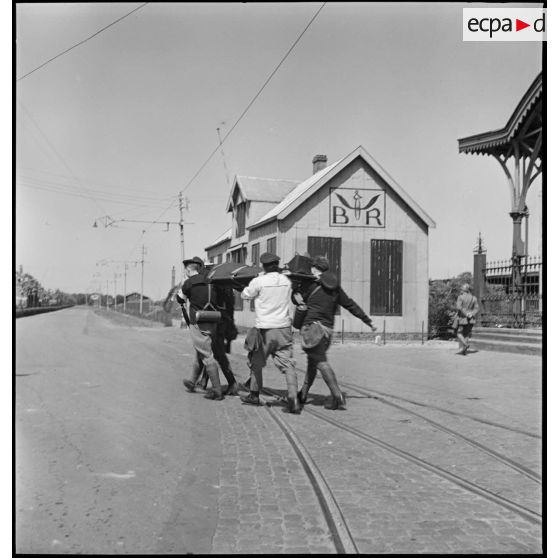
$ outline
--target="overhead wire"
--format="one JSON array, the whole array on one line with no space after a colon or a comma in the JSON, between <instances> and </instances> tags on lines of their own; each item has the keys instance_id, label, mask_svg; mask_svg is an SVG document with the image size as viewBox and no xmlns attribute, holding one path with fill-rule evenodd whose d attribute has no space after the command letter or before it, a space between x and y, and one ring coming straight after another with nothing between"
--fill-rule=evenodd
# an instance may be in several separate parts
<instances>
[{"instance_id":1,"label":"overhead wire","mask_svg":"<svg viewBox=\"0 0 558 558\"><path fill-rule=\"evenodd\" d=\"M46 135L32 116L21 99L16 100L40 134L43 139L50 148L54 154L62 164L73 179L77 182L79 187L85 194L90 195L89 190L82 185L80 179L74 174L72 170L63 158L52 144ZM101 205L97 199L93 198L93 200L101 210L103 213L107 213Z\"/></svg>"},{"instance_id":2,"label":"overhead wire","mask_svg":"<svg viewBox=\"0 0 558 558\"><path fill-rule=\"evenodd\" d=\"M159 209L163 207L162 205L156 205L153 201L146 200L142 203L128 199L117 199L113 197L94 196L88 195L78 192L66 190L53 186L29 183L24 179L17 179L16 184L20 186L58 194L71 196L89 200L109 202L109 203L122 204L135 207L146 207L157 208Z\"/></svg>"},{"instance_id":3,"label":"overhead wire","mask_svg":"<svg viewBox=\"0 0 558 558\"><path fill-rule=\"evenodd\" d=\"M88 183L92 186L99 186L103 188L117 189L121 193L125 191L132 192L129 194L121 194L136 198L138 197L161 200L169 200L175 196L161 196L153 195L152 190L142 190L135 187L128 187L120 185L108 183L94 183L90 181ZM24 173L28 174L30 178L34 179L33 175L39 175L38 180L52 181L61 184L67 184L71 177L61 174L43 170L31 169L19 166L22 174ZM106 190L101 190L95 187L95 192L106 192ZM50 178L39 178L43 175Z\"/></svg>"},{"instance_id":4,"label":"overhead wire","mask_svg":"<svg viewBox=\"0 0 558 558\"><path fill-rule=\"evenodd\" d=\"M224 143L243 118L271 80L299 42L327 3L323 2L319 9L316 12L280 61L251 100L228 132L211 153L189 181L180 191L182 194L190 186L203 170L216 153L221 149ZM172 206L168 206L158 218L158 221ZM133 247L132 252L137 248L141 239ZM146 233L144 229L142 236Z\"/></svg>"},{"instance_id":5,"label":"overhead wire","mask_svg":"<svg viewBox=\"0 0 558 558\"><path fill-rule=\"evenodd\" d=\"M128 199L126 194L116 194L106 193L99 195L98 191L83 186L80 179L75 175L65 160L59 153L30 113L20 98L18 102L28 118L39 133L45 144L49 147L51 151L62 164L71 177L75 182L80 191L71 192L64 190L67 185L54 184L43 181L38 184L29 184L29 180L22 177L19 180L20 185L61 194L74 196L92 200L99 208L102 213L106 215L108 213L105 208L101 205L101 201L120 204L133 205L136 207L150 207L157 210L160 206L154 207L153 199L162 205L170 197L156 198L151 198L129 195ZM165 211L176 205L177 201L172 201ZM145 205L137 201L146 201ZM40 141L37 145L41 146Z\"/></svg>"},{"instance_id":6,"label":"overhead wire","mask_svg":"<svg viewBox=\"0 0 558 558\"><path fill-rule=\"evenodd\" d=\"M20 81L42 68L53 61L74 49L83 44L87 42L93 38L139 10L146 6L148 3L146 2L139 6L134 9L128 13L107 25L85 39L75 44L49 59L32 70L23 75L16 79L16 82Z\"/></svg>"},{"instance_id":7,"label":"overhead wire","mask_svg":"<svg viewBox=\"0 0 558 558\"><path fill-rule=\"evenodd\" d=\"M235 129L245 116L271 80L286 60L328 2L323 2L316 12L280 61L251 100L230 129L189 181L180 191L182 194L190 186L203 170ZM70 51L88 41L110 27L141 9L149 3L146 2L98 31L92 35L53 57L34 69L20 77L15 81L20 81L51 62ZM142 232L140 238L132 250L134 251L145 234L146 230L158 221L174 204L170 203L163 211L158 218L152 221ZM73 177L79 182L67 165L45 137L45 139ZM42 132L22 103L22 106L44 137Z\"/></svg>"},{"instance_id":8,"label":"overhead wire","mask_svg":"<svg viewBox=\"0 0 558 558\"><path fill-rule=\"evenodd\" d=\"M300 34L275 68L268 77L233 125L223 138L211 153L195 174L181 191L184 192L193 182L221 147L240 122L274 76L293 50L327 3L324 1L320 7L313 16Z\"/></svg>"},{"instance_id":9,"label":"overhead wire","mask_svg":"<svg viewBox=\"0 0 558 558\"><path fill-rule=\"evenodd\" d=\"M169 201L170 196L159 197L137 196L121 193L115 190L114 192L92 189L88 193L90 196L76 190L76 185L41 179L18 174L16 182L28 187L41 189L54 192L92 199L93 198L106 201L114 201L122 203L129 203L132 205L143 205L148 203L157 204L162 207Z\"/></svg>"}]
</instances>

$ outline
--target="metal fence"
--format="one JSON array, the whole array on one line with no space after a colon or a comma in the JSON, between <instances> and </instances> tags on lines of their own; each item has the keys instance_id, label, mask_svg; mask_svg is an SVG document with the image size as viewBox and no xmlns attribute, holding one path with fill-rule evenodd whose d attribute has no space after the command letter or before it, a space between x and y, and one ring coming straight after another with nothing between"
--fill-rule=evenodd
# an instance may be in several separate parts
<instances>
[{"instance_id":1,"label":"metal fence","mask_svg":"<svg viewBox=\"0 0 558 558\"><path fill-rule=\"evenodd\" d=\"M485 288L481 300L480 322L482 326L492 327L537 328L542 327L543 307L543 285L542 281L543 263L540 257L523 257L519 263L514 267L512 260L487 263L483 270ZM513 279L514 272L516 276L515 287Z\"/></svg>"}]
</instances>

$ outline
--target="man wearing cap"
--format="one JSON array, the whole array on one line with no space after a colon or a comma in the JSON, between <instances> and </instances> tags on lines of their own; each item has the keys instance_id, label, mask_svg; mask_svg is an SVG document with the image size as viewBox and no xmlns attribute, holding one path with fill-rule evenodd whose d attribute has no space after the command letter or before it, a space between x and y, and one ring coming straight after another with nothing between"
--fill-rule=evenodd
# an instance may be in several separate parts
<instances>
[{"instance_id":1,"label":"man wearing cap","mask_svg":"<svg viewBox=\"0 0 558 558\"><path fill-rule=\"evenodd\" d=\"M250 386L250 395L241 397L243 403L260 405L259 392L263 386L262 371L268 356L272 354L274 362L278 369L286 375L289 411L296 414L300 413L300 405L297 398L297 379L293 360L292 333L290 312L290 302L292 291L291 282L285 275L279 272L279 256L266 251L260 258L264 273L253 279L241 293L241 297L246 300L255 300L255 330L246 338L253 340L249 348L249 364L251 373Z\"/></svg>"},{"instance_id":2,"label":"man wearing cap","mask_svg":"<svg viewBox=\"0 0 558 558\"><path fill-rule=\"evenodd\" d=\"M374 330L371 319L342 289L336 275L329 270L329 261L325 257L319 256L312 258L311 271L317 281L310 284L303 293L295 293L292 300L297 304L305 303L307 310L301 328L302 347L307 356L307 369L304 382L298 397L300 404L305 404L309 390L319 370L332 395L332 402L331 409L346 410L346 402L343 394L338 385L334 370L327 361L326 353L330 345L333 331L335 315L338 305L342 306Z\"/></svg>"},{"instance_id":3,"label":"man wearing cap","mask_svg":"<svg viewBox=\"0 0 558 558\"><path fill-rule=\"evenodd\" d=\"M196 383L204 366L212 385L212 391L208 391L205 396L208 399L223 400L217 363L214 357L212 346L213 339L216 334L217 322L196 322L196 312L205 308L208 303L217 308L217 291L210 287L205 273L201 273L204 267L203 260L197 256L183 261L187 278L182 285L181 292L177 293L177 299L180 304L184 304L185 299L189 299L189 310L188 314L193 345L196 352L196 357L193 364L192 380L184 379L183 382L188 391L194 392Z\"/></svg>"},{"instance_id":4,"label":"man wearing cap","mask_svg":"<svg viewBox=\"0 0 558 558\"><path fill-rule=\"evenodd\" d=\"M461 286L459 295L456 302L456 315L454 325L459 345L459 350L457 354L462 355L466 355L469 348L469 342L476 316L479 310L479 305L476 297L470 293L470 285L464 282Z\"/></svg>"}]
</instances>

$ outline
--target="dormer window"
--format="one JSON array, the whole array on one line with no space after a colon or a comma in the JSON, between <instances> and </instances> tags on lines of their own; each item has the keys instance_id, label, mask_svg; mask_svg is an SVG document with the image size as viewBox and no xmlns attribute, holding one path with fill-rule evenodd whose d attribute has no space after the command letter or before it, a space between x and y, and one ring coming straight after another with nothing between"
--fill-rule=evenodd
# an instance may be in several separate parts
<instances>
[{"instance_id":1,"label":"dormer window","mask_svg":"<svg viewBox=\"0 0 558 558\"><path fill-rule=\"evenodd\" d=\"M235 210L236 232L236 238L243 236L245 232L246 218L246 203L244 202L236 205Z\"/></svg>"}]
</instances>

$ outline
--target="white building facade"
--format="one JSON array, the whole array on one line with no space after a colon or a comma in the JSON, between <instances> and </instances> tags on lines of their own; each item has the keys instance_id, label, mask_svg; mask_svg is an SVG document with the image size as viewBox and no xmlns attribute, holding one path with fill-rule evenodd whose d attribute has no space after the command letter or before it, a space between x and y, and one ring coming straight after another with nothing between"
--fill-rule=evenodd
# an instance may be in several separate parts
<instances>
[{"instance_id":1,"label":"white building facade","mask_svg":"<svg viewBox=\"0 0 558 558\"><path fill-rule=\"evenodd\" d=\"M325 155L314 156L312 176L300 183L267 179L235 177L226 211L232 212L232 228L206 249L208 260L213 263L227 261L259 265L259 256L266 251L275 252L285 265L295 254L324 255L329 259L331 270L337 273L343 288L372 318L376 327L391 333L420 333L428 328L428 232L436 224L385 171L361 145L344 158L328 166ZM357 333L371 331L360 321L342 308L334 330ZM238 325L251 327L254 322L253 305L238 298L235 318Z\"/></svg>"}]
</instances>

